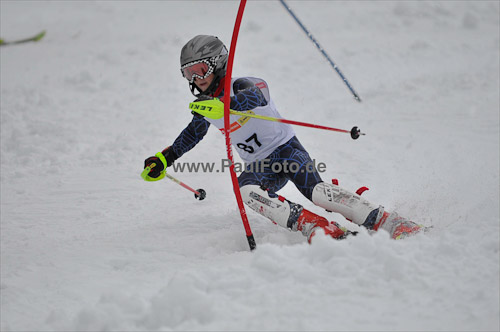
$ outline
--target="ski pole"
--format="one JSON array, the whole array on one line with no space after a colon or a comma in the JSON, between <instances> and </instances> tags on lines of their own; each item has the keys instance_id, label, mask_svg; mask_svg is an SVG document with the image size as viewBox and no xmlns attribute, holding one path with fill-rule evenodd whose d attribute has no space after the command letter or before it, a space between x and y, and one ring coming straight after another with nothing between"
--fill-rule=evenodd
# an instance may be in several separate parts
<instances>
[{"instance_id":1,"label":"ski pole","mask_svg":"<svg viewBox=\"0 0 500 332\"><path fill-rule=\"evenodd\" d=\"M166 177L178 184L184 188L194 193L195 198L201 201L201 200L205 199L206 195L206 194L205 190L201 189L199 189L195 190L181 181L164 171L161 174L158 178L149 178L148 174L156 165L157 164L153 163L151 165L146 167L141 174L141 176L144 180L149 181L156 181Z\"/></svg>"},{"instance_id":2,"label":"ski pole","mask_svg":"<svg viewBox=\"0 0 500 332\"><path fill-rule=\"evenodd\" d=\"M2 39L0 39L0 46L12 45L17 44L29 42L34 42L38 41L44 37L46 33L47 32L43 31L38 34L34 36L24 39L12 41L6 41Z\"/></svg>"},{"instance_id":3,"label":"ski pole","mask_svg":"<svg viewBox=\"0 0 500 332\"><path fill-rule=\"evenodd\" d=\"M171 180L178 184L184 188L194 193L195 198L199 200L201 200L205 199L206 195L206 194L205 190L201 189L199 189L195 190L190 187L184 183L175 178L169 174L165 172L165 176Z\"/></svg>"},{"instance_id":4,"label":"ski pole","mask_svg":"<svg viewBox=\"0 0 500 332\"><path fill-rule=\"evenodd\" d=\"M319 125L303 122L278 118L267 116L252 114L231 110L230 111L231 114L260 119L263 120L278 122L287 124L296 125L313 128L327 130L344 133L350 133L352 138L352 139L356 139L360 137L360 135L365 135L365 133L361 133L357 126L354 126L350 131L336 128Z\"/></svg>"},{"instance_id":5,"label":"ski pole","mask_svg":"<svg viewBox=\"0 0 500 332\"><path fill-rule=\"evenodd\" d=\"M352 139L356 139L365 134L360 132L360 130L355 126L350 131L341 129L335 128L303 122L267 116L252 114L233 110L229 110L229 113L235 115L239 115L243 117L249 117L269 121L284 123L293 125L297 125L319 129L327 130L344 133L350 133ZM189 104L189 108L193 111L211 119L221 119L225 113L223 109L225 104L219 100L219 99L215 98L206 100L196 101Z\"/></svg>"},{"instance_id":6,"label":"ski pole","mask_svg":"<svg viewBox=\"0 0 500 332\"><path fill-rule=\"evenodd\" d=\"M284 7L295 20L305 33L308 37L315 45L321 53L327 60L343 81L351 92L356 100L361 103L361 100L359 96L339 69L337 65L333 62L329 56L317 41L303 24L298 18L292 10L286 3L284 0L279 0Z\"/></svg>"}]
</instances>

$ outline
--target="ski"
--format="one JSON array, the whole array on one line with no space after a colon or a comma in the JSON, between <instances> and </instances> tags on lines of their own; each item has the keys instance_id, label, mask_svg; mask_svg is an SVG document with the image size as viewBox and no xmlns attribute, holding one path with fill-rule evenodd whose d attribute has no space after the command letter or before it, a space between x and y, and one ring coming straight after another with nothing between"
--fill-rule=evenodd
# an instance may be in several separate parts
<instances>
[{"instance_id":1,"label":"ski","mask_svg":"<svg viewBox=\"0 0 500 332\"><path fill-rule=\"evenodd\" d=\"M11 41L6 41L2 39L0 39L0 46L11 45L29 42L36 42L40 40L45 36L46 32L45 30L36 35L29 38L19 40Z\"/></svg>"}]
</instances>

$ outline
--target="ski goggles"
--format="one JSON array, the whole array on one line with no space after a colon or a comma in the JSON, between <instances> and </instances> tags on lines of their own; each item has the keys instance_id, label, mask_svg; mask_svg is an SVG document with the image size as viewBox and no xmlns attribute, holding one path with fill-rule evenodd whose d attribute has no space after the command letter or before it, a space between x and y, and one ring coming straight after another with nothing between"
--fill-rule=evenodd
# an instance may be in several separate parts
<instances>
[{"instance_id":1,"label":"ski goggles","mask_svg":"<svg viewBox=\"0 0 500 332\"><path fill-rule=\"evenodd\" d=\"M204 79L214 72L215 67L213 63L208 59L203 59L197 61L186 64L181 67L181 71L183 76L191 83L193 83L195 78Z\"/></svg>"}]
</instances>

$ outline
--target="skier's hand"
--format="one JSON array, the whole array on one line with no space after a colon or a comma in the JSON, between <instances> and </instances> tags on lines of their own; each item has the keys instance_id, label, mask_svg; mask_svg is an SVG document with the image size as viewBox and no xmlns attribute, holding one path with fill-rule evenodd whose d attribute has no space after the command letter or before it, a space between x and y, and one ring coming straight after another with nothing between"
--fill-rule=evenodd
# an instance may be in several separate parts
<instances>
[{"instance_id":1,"label":"skier's hand","mask_svg":"<svg viewBox=\"0 0 500 332\"><path fill-rule=\"evenodd\" d=\"M151 169L148 176L155 179L159 177L166 168L172 165L177 158L171 147L167 147L166 149L158 153L154 156L148 157L145 161L144 168L150 167Z\"/></svg>"},{"instance_id":2,"label":"skier's hand","mask_svg":"<svg viewBox=\"0 0 500 332\"><path fill-rule=\"evenodd\" d=\"M150 167L151 169L149 173L148 172L148 176L156 179L160 176L162 171L166 169L163 163L158 156L151 156L145 160L145 164L144 168Z\"/></svg>"}]
</instances>

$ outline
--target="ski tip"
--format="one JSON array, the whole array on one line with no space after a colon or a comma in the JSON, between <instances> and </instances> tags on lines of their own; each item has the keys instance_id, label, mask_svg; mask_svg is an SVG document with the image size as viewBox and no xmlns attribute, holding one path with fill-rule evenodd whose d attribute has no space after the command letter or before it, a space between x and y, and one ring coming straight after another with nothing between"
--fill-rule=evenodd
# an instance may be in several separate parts
<instances>
[{"instance_id":1,"label":"ski tip","mask_svg":"<svg viewBox=\"0 0 500 332\"><path fill-rule=\"evenodd\" d=\"M34 40L35 42L40 40L45 36L46 32L44 29L42 32L41 32L33 38L33 42Z\"/></svg>"},{"instance_id":2,"label":"ski tip","mask_svg":"<svg viewBox=\"0 0 500 332\"><path fill-rule=\"evenodd\" d=\"M45 36L46 32L44 29L43 31L34 36L24 39L17 40L11 41L7 41L3 39L0 39L0 46L3 46L21 44L31 42L36 42L40 40Z\"/></svg>"}]
</instances>

